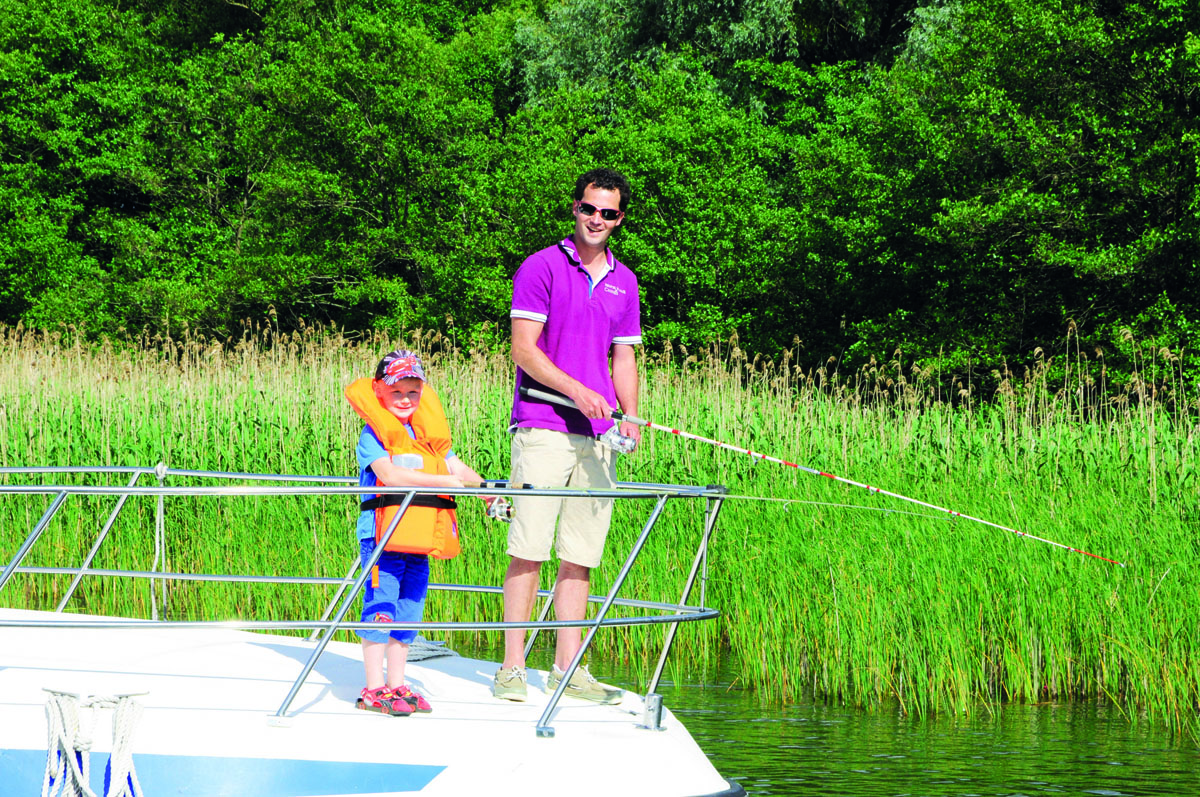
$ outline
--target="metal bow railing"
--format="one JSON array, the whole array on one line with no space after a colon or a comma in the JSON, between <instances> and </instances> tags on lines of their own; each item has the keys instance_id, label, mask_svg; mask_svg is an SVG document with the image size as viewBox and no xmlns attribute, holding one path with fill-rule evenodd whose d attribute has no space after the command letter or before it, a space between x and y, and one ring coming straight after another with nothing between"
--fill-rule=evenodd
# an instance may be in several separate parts
<instances>
[{"instance_id":1,"label":"metal bow railing","mask_svg":"<svg viewBox=\"0 0 1200 797\"><path fill-rule=\"evenodd\" d=\"M245 630L311 630L312 652L274 716L282 720L327 645L338 631L372 628L383 624L346 621L346 616L384 548L376 545L374 557L364 568L356 556L343 578L171 572L159 568L167 534L165 504L167 498L213 496L344 496L354 500L363 490L353 478L170 469L161 463L155 467L64 467L0 468L0 497L16 495L50 495L51 501L0 573L0 597L15 574L71 576L71 581L54 608L54 620L0 619L0 626L176 628L214 627ZM477 487L452 488L372 487L371 492L406 496L386 533L393 531L413 496L422 494L584 497L650 501L652 508L605 595L587 598L598 607L594 617L579 621L547 620L553 591L538 590L545 603L537 619L529 622L496 622L428 620L417 623L388 623L390 629L494 631L515 628L531 629L527 655L539 630L581 626L586 630L582 644L535 727L538 736L553 737L551 718L568 682L601 628L666 623L669 627L645 696L646 713L641 727L658 729L661 700L655 693L680 623L715 619L720 612L705 605L705 587L709 547L726 491L723 487L621 482L612 490L577 490L518 486L500 481ZM317 620L292 621L237 620L229 621L178 621L159 619L154 601L150 619L74 617L64 612L85 578L114 577L150 580L152 599L155 582L177 581L333 585L336 591ZM668 500L704 500L703 528L699 530L695 554L677 603L620 598L627 576L652 536ZM22 564L64 506L74 496L112 496L116 502L82 561L72 566L35 567ZM93 561L109 537L119 514L132 498L146 497L155 499L155 554L151 570L93 568ZM431 584L429 589L500 594L498 586ZM65 483L114 475L128 476L125 485ZM11 484L12 477L68 477L56 483ZM633 616L610 616L614 605L644 612ZM687 603L698 578L701 584L698 604ZM200 484L170 485L170 479L200 479ZM138 484L153 475L158 485Z\"/></svg>"}]
</instances>

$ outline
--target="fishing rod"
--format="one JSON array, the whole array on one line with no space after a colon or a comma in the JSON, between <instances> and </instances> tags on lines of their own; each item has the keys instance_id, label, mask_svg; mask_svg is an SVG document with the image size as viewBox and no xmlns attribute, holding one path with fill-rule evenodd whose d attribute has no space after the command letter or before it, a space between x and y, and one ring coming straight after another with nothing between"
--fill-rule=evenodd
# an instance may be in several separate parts
<instances>
[{"instance_id":1,"label":"fishing rod","mask_svg":"<svg viewBox=\"0 0 1200 797\"><path fill-rule=\"evenodd\" d=\"M947 514L954 518L960 518L1012 533L1016 535L1104 561L1124 568L1126 564L1061 543L907 496L816 469L723 442L652 422L614 408L609 415L614 421L624 421L711 445L762 460L769 461L882 495L901 500L938 512ZM519 390L522 395L567 407L578 409L574 401L561 395L523 386Z\"/></svg>"}]
</instances>

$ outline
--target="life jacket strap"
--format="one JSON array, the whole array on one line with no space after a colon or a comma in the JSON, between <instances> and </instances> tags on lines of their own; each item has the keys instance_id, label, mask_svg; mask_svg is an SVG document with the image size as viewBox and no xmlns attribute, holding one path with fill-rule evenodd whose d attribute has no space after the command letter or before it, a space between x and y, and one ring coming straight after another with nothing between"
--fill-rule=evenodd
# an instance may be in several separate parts
<instances>
[{"instance_id":1,"label":"life jacket strap","mask_svg":"<svg viewBox=\"0 0 1200 797\"><path fill-rule=\"evenodd\" d=\"M420 507L430 507L438 509L457 509L457 504L455 500L435 495L414 495L409 506ZM360 511L374 510L382 507L402 505L407 496L404 494L388 494L376 496L372 499L361 502Z\"/></svg>"}]
</instances>

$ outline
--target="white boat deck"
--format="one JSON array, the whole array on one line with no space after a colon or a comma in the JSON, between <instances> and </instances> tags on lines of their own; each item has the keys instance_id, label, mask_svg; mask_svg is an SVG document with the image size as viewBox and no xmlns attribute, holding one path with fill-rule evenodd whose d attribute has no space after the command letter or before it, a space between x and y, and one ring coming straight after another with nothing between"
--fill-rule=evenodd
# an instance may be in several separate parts
<instances>
[{"instance_id":1,"label":"white boat deck","mask_svg":"<svg viewBox=\"0 0 1200 797\"><path fill-rule=\"evenodd\" d=\"M47 750L46 688L87 697L135 693L144 710L134 729L131 746L138 780L145 795L352 795L419 793L425 795L708 795L741 793L717 773L685 729L664 707L661 730L642 729L643 700L630 692L620 705L602 706L564 696L553 716L554 738L539 738L535 729L547 703L544 672L530 670L527 703L500 701L490 695L495 663L450 655L409 663L407 680L433 703L433 714L391 717L355 709L354 702L364 681L360 647L354 643L330 642L282 719L275 715L314 647L300 638L218 628L148 629L13 627L1 623L86 619L75 615L0 609L0 794L17 796L40 794ZM101 796L112 736L112 710L96 709L91 759L92 789Z\"/></svg>"}]
</instances>

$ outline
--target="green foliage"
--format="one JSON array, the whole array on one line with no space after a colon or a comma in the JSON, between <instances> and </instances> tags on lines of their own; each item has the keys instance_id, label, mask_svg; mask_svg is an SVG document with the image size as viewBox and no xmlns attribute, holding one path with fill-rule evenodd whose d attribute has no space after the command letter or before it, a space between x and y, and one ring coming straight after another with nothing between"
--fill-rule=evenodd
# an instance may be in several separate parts
<instances>
[{"instance_id":1,"label":"green foliage","mask_svg":"<svg viewBox=\"0 0 1200 797\"><path fill-rule=\"evenodd\" d=\"M713 2L709 0L655 0L644 4L636 15L642 26L636 35L639 40L659 41L673 47L693 44L726 64L742 59L764 57L774 60L798 59L806 63L877 57L887 59L889 50L905 27L905 15L915 6L914 2L887 0L815 0L811 2L792 2L788 0L738 0L734 2Z\"/></svg>"},{"instance_id":2,"label":"green foliage","mask_svg":"<svg viewBox=\"0 0 1200 797\"><path fill-rule=\"evenodd\" d=\"M937 5L919 12L905 53L889 75L889 89L908 106L919 123L912 156L935 168L944 185L935 213L913 219L927 264L920 274L932 278L910 309L928 319L927 350L940 345L1019 357L1048 330L1074 322L1092 332L1116 318L1128 319L1166 290L1190 306L1195 297L1194 261L1195 219L1180 211L1196 196L1195 146L1186 144L1196 122L1176 113L1191 84L1178 64L1177 52L1186 27L1181 4L1170 15L1147 14L1140 5L1112 11L1083 4L967 3ZM973 336L954 340L958 329ZM891 324L893 336L905 324Z\"/></svg>"},{"instance_id":3,"label":"green foliage","mask_svg":"<svg viewBox=\"0 0 1200 797\"><path fill-rule=\"evenodd\" d=\"M823 320L820 353L845 347L856 361L901 347L921 360L962 352L980 362L1025 361L1034 348L1075 325L1092 345L1112 346L1113 321L1129 322L1165 291L1186 314L1196 297L1195 248L1196 157L1194 119L1178 113L1196 84L1179 57L1188 22L1180 5L1167 15L1079 5L953 2L919 8L901 58L890 68L800 70L790 64L746 66L770 119L787 137L794 156L790 179L807 223L797 255L832 262L831 302L842 311L845 335L830 334L832 318Z\"/></svg>"},{"instance_id":4,"label":"green foliage","mask_svg":"<svg viewBox=\"0 0 1200 797\"><path fill-rule=\"evenodd\" d=\"M153 56L157 50L119 25L126 17L89 4L33 3L0 7L0 176L0 298L6 316L48 325L98 316L98 327L113 319L103 301L108 268L102 244L87 233L86 221L96 213L124 212L130 198L123 183L128 167L112 154L126 142L126 125L136 125L138 89L120 76L124 64Z\"/></svg>"},{"instance_id":5,"label":"green foliage","mask_svg":"<svg viewBox=\"0 0 1200 797\"><path fill-rule=\"evenodd\" d=\"M1132 4L1047 0L936 0L929 2L640 1L252 0L245 2L36 0L0 11L0 322L83 325L94 334L144 328L236 336L247 318L288 328L331 323L357 330L436 326L489 346L504 340L510 276L524 257L567 233L574 176L601 163L630 175L636 198L613 248L642 278L647 341L695 345L736 334L742 347L772 357L797 342L809 369L832 358L851 367L902 348L917 366L940 360L983 372L1025 363L1068 333L1127 375L1133 368L1123 330L1189 361L1200 311L1197 87L1200 83L1200 9L1185 0Z\"/></svg>"},{"instance_id":6,"label":"green foliage","mask_svg":"<svg viewBox=\"0 0 1200 797\"><path fill-rule=\"evenodd\" d=\"M644 305L648 345L656 347L660 340L678 340L690 346L728 337L733 330L792 325L779 301L787 271L779 265L793 243L797 214L771 180L771 170L782 155L777 140L748 114L732 105L695 61L679 59L656 70L640 70L620 98L621 113L612 126L580 142L596 162L611 163L627 173L639 175L636 203L620 235L619 254L637 267ZM764 307L763 296L777 297Z\"/></svg>"},{"instance_id":7,"label":"green foliage","mask_svg":"<svg viewBox=\"0 0 1200 797\"><path fill-rule=\"evenodd\" d=\"M911 0L871 0L796 2L789 0L619 0L574 0L550 4L544 15L524 16L517 32L521 92L528 103L542 102L558 89L583 85L600 95L596 100L612 102L607 87L628 82L639 67L669 65L673 55L687 52L697 66L721 79L724 87L738 95L737 82L729 79L732 66L739 60L762 59L772 62L831 63L842 61L889 61L907 26L907 14L916 4Z\"/></svg>"}]
</instances>

